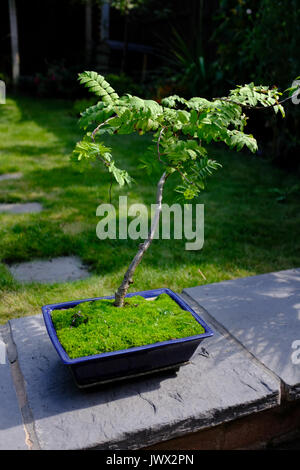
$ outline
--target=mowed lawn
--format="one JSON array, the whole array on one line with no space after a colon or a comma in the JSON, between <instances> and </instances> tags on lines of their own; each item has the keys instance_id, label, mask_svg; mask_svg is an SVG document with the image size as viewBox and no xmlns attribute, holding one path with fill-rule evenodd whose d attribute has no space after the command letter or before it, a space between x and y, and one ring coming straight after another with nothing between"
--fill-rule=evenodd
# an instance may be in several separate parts
<instances>
[{"instance_id":1,"label":"mowed lawn","mask_svg":"<svg viewBox=\"0 0 300 470\"><path fill-rule=\"evenodd\" d=\"M40 202L44 208L43 212L35 214L0 214L0 324L11 318L40 313L41 306L45 304L112 294L118 286L127 267L136 251L140 240L99 240L96 235L96 226L100 219L95 216L98 204L109 202L110 175L103 169L92 168L84 173L70 163L70 156L75 144L81 137L76 118L72 113L72 103L55 100L37 100L20 97L7 100L7 104L0 106L0 173L23 172L23 179L0 182L0 203L19 202ZM251 154L231 152L223 146L211 149L211 156L221 162L223 166L208 182L208 188L196 202L205 204L205 241L202 251L185 251L186 240L155 240L137 270L131 291L167 287L179 292L184 288L193 286L300 266L300 197L298 192L291 193L284 202L278 202L272 189L286 190L297 183L297 177L274 168L268 163ZM156 185L160 173L149 176L137 166L151 139L147 137L129 136L106 139L112 147L115 158L121 167L126 168L136 183L129 188L120 188L114 183L112 190L112 203L118 205L119 195L128 195L128 204L139 202L149 205L155 202ZM12 279L7 267L11 263L77 254L90 270L92 276L85 280L58 284L21 284ZM164 202L174 203L176 175L167 180Z\"/></svg>"}]
</instances>

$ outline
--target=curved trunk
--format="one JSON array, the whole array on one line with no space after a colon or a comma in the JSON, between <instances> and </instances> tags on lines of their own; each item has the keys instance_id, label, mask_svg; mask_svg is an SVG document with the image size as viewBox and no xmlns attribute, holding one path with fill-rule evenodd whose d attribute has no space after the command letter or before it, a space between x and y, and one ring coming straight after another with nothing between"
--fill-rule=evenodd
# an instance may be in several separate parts
<instances>
[{"instance_id":1,"label":"curved trunk","mask_svg":"<svg viewBox=\"0 0 300 470\"><path fill-rule=\"evenodd\" d=\"M124 303L124 299L127 293L128 289L133 282L133 275L144 254L149 247L154 237L156 229L158 225L162 208L162 197L164 184L169 174L166 172L164 172L161 177L158 183L157 188L156 205L156 209L155 213L149 233L147 239L140 245L137 253L131 263L127 271L124 276L122 283L119 287L115 294L115 301L114 305L117 307L123 307Z\"/></svg>"}]
</instances>

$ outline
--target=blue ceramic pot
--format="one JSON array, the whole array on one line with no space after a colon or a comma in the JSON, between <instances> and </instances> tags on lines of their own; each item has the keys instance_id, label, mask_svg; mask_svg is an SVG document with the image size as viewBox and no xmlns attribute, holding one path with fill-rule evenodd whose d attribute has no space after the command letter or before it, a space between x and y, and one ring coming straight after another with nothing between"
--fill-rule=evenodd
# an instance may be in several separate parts
<instances>
[{"instance_id":1,"label":"blue ceramic pot","mask_svg":"<svg viewBox=\"0 0 300 470\"><path fill-rule=\"evenodd\" d=\"M50 338L62 362L70 367L75 379L76 383L79 387L88 387L94 385L156 372L166 369L177 368L189 360L198 346L204 339L213 335L213 332L207 324L190 308L188 304L175 293L168 288L157 289L127 294L126 298L138 295L148 298L156 297L161 294L168 294L182 309L190 312L198 323L202 325L205 331L203 334L146 345L132 348L72 359L67 354L58 339L51 317L51 312L56 309L70 309L83 302L105 299L112 299L115 297L111 296L74 301L48 305L42 307L42 311L46 327Z\"/></svg>"}]
</instances>

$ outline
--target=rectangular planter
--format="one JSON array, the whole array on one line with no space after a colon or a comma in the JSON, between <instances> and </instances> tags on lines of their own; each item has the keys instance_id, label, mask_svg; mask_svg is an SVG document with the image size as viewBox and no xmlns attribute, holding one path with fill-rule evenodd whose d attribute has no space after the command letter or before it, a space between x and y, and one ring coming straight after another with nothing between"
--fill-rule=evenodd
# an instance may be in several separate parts
<instances>
[{"instance_id":1,"label":"rectangular planter","mask_svg":"<svg viewBox=\"0 0 300 470\"><path fill-rule=\"evenodd\" d=\"M198 346L204 339L213 335L213 332L207 324L190 308L188 304L175 293L168 288L157 289L127 294L126 298L138 295L148 298L152 298L162 294L168 294L182 309L190 312L198 323L202 325L205 331L203 334L146 345L132 348L73 359L70 359L66 352L59 341L52 321L51 312L56 309L70 309L83 302L105 299L113 299L114 297L110 296L74 301L48 305L42 307L42 311L46 327L50 338L62 362L70 367L77 385L81 388L137 376L172 368L177 368L189 360Z\"/></svg>"}]
</instances>

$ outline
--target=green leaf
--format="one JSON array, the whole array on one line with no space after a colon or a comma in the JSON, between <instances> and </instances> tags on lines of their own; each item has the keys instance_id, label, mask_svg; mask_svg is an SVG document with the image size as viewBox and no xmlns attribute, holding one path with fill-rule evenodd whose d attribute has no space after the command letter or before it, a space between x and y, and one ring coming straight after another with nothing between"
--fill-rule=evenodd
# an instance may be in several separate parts
<instances>
[{"instance_id":1,"label":"green leaf","mask_svg":"<svg viewBox=\"0 0 300 470\"><path fill-rule=\"evenodd\" d=\"M79 82L89 89L88 90L101 97L103 102L112 104L116 103L119 98L118 94L115 91L105 79L104 77L95 72L85 71L79 75Z\"/></svg>"}]
</instances>

